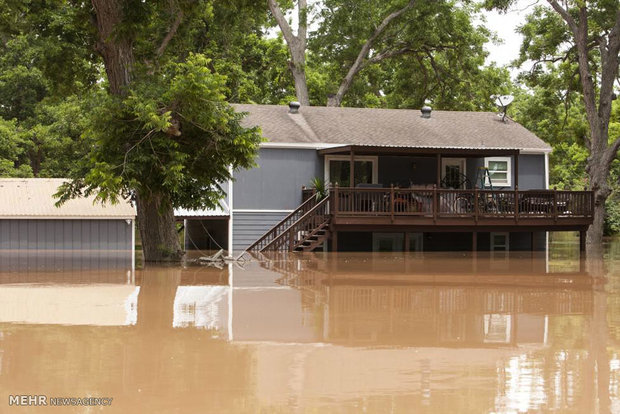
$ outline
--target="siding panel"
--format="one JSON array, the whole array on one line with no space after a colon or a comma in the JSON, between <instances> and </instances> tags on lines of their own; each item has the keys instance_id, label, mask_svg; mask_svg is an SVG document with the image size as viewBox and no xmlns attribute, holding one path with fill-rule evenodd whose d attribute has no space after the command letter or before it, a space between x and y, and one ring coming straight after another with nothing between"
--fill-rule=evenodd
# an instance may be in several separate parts
<instances>
[{"instance_id":1,"label":"siding panel","mask_svg":"<svg viewBox=\"0 0 620 414\"><path fill-rule=\"evenodd\" d=\"M0 220L0 250L109 250L131 250L131 226L122 220L20 220Z\"/></svg>"},{"instance_id":2,"label":"siding panel","mask_svg":"<svg viewBox=\"0 0 620 414\"><path fill-rule=\"evenodd\" d=\"M288 213L261 212L251 213L245 213L237 212L233 214L233 250L240 251L245 249L259 238L284 218Z\"/></svg>"}]
</instances>

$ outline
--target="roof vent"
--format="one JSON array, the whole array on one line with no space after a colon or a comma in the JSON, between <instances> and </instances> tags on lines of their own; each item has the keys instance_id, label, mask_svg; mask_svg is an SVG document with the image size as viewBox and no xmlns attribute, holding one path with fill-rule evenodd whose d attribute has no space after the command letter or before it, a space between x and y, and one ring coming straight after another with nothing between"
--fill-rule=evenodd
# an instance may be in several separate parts
<instances>
[{"instance_id":1,"label":"roof vent","mask_svg":"<svg viewBox=\"0 0 620 414\"><path fill-rule=\"evenodd\" d=\"M432 109L430 106L426 105L421 108L422 118L431 118L431 113Z\"/></svg>"},{"instance_id":2,"label":"roof vent","mask_svg":"<svg viewBox=\"0 0 620 414\"><path fill-rule=\"evenodd\" d=\"M301 105L300 103L296 101L293 101L289 103L289 113L293 114L297 114Z\"/></svg>"}]
</instances>

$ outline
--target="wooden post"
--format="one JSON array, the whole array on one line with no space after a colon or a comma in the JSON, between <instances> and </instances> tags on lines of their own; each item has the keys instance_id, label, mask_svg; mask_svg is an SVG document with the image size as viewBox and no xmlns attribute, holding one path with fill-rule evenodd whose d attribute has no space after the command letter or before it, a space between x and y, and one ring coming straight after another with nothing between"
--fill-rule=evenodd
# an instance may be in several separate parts
<instances>
[{"instance_id":1,"label":"wooden post","mask_svg":"<svg viewBox=\"0 0 620 414\"><path fill-rule=\"evenodd\" d=\"M519 196L518 191L518 185L515 185L514 196L514 207L513 212L514 210L514 215L515 223L518 223L519 215L518 200Z\"/></svg>"},{"instance_id":2,"label":"wooden post","mask_svg":"<svg viewBox=\"0 0 620 414\"><path fill-rule=\"evenodd\" d=\"M474 191L474 211L475 221L476 225L478 223L479 213L479 191L478 186L475 186Z\"/></svg>"},{"instance_id":3,"label":"wooden post","mask_svg":"<svg viewBox=\"0 0 620 414\"><path fill-rule=\"evenodd\" d=\"M409 252L410 250L410 241L409 234L408 232L404 232L404 250L405 252Z\"/></svg>"},{"instance_id":4,"label":"wooden post","mask_svg":"<svg viewBox=\"0 0 620 414\"><path fill-rule=\"evenodd\" d=\"M554 187L553 192L553 200L552 211L554 222L557 222L558 215L557 212L557 189L558 188Z\"/></svg>"},{"instance_id":5,"label":"wooden post","mask_svg":"<svg viewBox=\"0 0 620 414\"><path fill-rule=\"evenodd\" d=\"M338 250L338 232L334 230L335 231L332 231L331 250L333 252L337 252Z\"/></svg>"},{"instance_id":6,"label":"wooden post","mask_svg":"<svg viewBox=\"0 0 620 414\"><path fill-rule=\"evenodd\" d=\"M437 187L435 184L433 187L433 202L432 204L433 218L435 224L437 220L438 211L437 204L438 206L437 191Z\"/></svg>"},{"instance_id":7,"label":"wooden post","mask_svg":"<svg viewBox=\"0 0 620 414\"><path fill-rule=\"evenodd\" d=\"M352 148L350 151L350 178L349 187L353 188L355 187L354 178L354 152Z\"/></svg>"},{"instance_id":8,"label":"wooden post","mask_svg":"<svg viewBox=\"0 0 620 414\"><path fill-rule=\"evenodd\" d=\"M586 250L586 231L583 231L583 230L579 232L579 238L580 252L585 252Z\"/></svg>"},{"instance_id":9,"label":"wooden post","mask_svg":"<svg viewBox=\"0 0 620 414\"><path fill-rule=\"evenodd\" d=\"M441 186L441 154L438 153L436 156L437 169L436 170L436 184L437 188L440 188Z\"/></svg>"},{"instance_id":10,"label":"wooden post","mask_svg":"<svg viewBox=\"0 0 620 414\"><path fill-rule=\"evenodd\" d=\"M332 211L332 216L334 216L338 214L339 202L339 198L338 183L336 183L334 187L334 198L332 203L330 203Z\"/></svg>"},{"instance_id":11,"label":"wooden post","mask_svg":"<svg viewBox=\"0 0 620 414\"><path fill-rule=\"evenodd\" d=\"M472 252L476 252L477 250L477 232L473 231L475 232L472 232Z\"/></svg>"},{"instance_id":12,"label":"wooden post","mask_svg":"<svg viewBox=\"0 0 620 414\"><path fill-rule=\"evenodd\" d=\"M393 224L394 218L394 186L395 185L391 184L390 189L390 207L391 221Z\"/></svg>"}]
</instances>

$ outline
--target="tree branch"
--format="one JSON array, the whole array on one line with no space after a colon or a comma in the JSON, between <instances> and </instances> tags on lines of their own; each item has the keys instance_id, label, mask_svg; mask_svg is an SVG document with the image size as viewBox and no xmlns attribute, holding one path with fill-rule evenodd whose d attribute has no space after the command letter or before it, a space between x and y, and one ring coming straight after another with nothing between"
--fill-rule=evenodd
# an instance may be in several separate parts
<instances>
[{"instance_id":1,"label":"tree branch","mask_svg":"<svg viewBox=\"0 0 620 414\"><path fill-rule=\"evenodd\" d=\"M548 2L552 7L565 21L575 36L577 38L578 27L576 23L572 17L567 10L562 7L556 0L548 0Z\"/></svg>"},{"instance_id":2,"label":"tree branch","mask_svg":"<svg viewBox=\"0 0 620 414\"><path fill-rule=\"evenodd\" d=\"M276 0L268 0L268 6L271 12L282 32L284 38L286 42L290 45L296 41L297 37L293 34L292 30L280 8Z\"/></svg>"},{"instance_id":3,"label":"tree branch","mask_svg":"<svg viewBox=\"0 0 620 414\"><path fill-rule=\"evenodd\" d=\"M358 54L354 62L349 69L348 73L342 81L336 94L328 99L328 106L340 106L342 99L352 83L353 79L364 66L364 61L367 57L375 41L385 30L389 26L391 22L399 17L415 5L416 0L410 0L404 7L391 13L387 16L383 20L364 44Z\"/></svg>"},{"instance_id":4,"label":"tree branch","mask_svg":"<svg viewBox=\"0 0 620 414\"><path fill-rule=\"evenodd\" d=\"M161 57L169 43L172 39L176 33L180 25L183 18L183 11L179 8L177 15L168 32L162 41L159 47L156 52L157 58Z\"/></svg>"}]
</instances>

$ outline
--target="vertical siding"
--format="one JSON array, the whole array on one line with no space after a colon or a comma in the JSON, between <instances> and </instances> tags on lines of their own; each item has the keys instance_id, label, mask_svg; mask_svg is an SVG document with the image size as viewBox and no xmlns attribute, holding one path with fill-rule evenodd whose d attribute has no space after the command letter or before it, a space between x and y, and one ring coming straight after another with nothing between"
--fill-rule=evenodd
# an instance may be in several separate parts
<instances>
[{"instance_id":1,"label":"vertical siding","mask_svg":"<svg viewBox=\"0 0 620 414\"><path fill-rule=\"evenodd\" d=\"M131 250L131 227L123 220L0 220L0 249L8 250Z\"/></svg>"},{"instance_id":2,"label":"vertical siding","mask_svg":"<svg viewBox=\"0 0 620 414\"><path fill-rule=\"evenodd\" d=\"M288 213L265 212L255 213L245 213L235 212L233 216L233 232L234 236L233 243L233 247L234 251L241 251L245 249L259 238L284 218Z\"/></svg>"},{"instance_id":3,"label":"vertical siding","mask_svg":"<svg viewBox=\"0 0 620 414\"><path fill-rule=\"evenodd\" d=\"M301 204L301 186L309 186L311 179L317 177L322 179L324 175L323 166L323 157L320 157L315 149L268 149L262 148L257 159L258 167L248 170L243 170L235 173L234 194L234 209L250 209L259 210L294 209Z\"/></svg>"}]
</instances>

